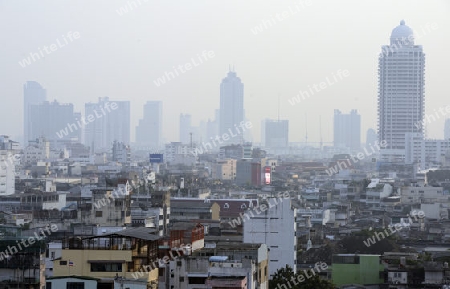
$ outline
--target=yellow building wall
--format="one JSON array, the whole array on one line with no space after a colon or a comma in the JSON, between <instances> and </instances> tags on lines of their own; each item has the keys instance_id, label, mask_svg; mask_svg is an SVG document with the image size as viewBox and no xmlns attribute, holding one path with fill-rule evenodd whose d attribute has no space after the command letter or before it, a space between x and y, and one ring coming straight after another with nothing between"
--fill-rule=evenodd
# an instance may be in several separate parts
<instances>
[{"instance_id":1,"label":"yellow building wall","mask_svg":"<svg viewBox=\"0 0 450 289\"><path fill-rule=\"evenodd\" d=\"M114 277L118 272L91 272L89 260L124 260L127 262L131 262L132 258L131 257L132 255L130 250L62 250L62 255L61 260L54 260L54 276L61 276L74 275L96 277L102 278L103 277ZM67 261L68 265L69 260L73 262L75 266L61 265L59 261ZM126 272L127 268L126 264L122 266L122 273Z\"/></svg>"},{"instance_id":2,"label":"yellow building wall","mask_svg":"<svg viewBox=\"0 0 450 289\"><path fill-rule=\"evenodd\" d=\"M62 255L61 260L54 260L54 276L66 276L70 275L85 276L97 278L113 278L117 274L128 279L134 279L133 272L127 272L128 268L126 263L122 265L122 272L91 272L89 260L125 260L125 262L132 262L132 250L62 250ZM149 282L158 280L158 269L157 268L148 272L144 272L143 276L138 279L145 279ZM69 260L73 262L75 266L60 265L60 261L67 261L68 265Z\"/></svg>"},{"instance_id":3,"label":"yellow building wall","mask_svg":"<svg viewBox=\"0 0 450 289\"><path fill-rule=\"evenodd\" d=\"M260 272L260 274L258 274L258 278L260 275L260 279L258 280L260 284L265 284L263 283L268 282L269 278L269 270L268 265L269 267L268 260L262 260L258 265L258 269Z\"/></svg>"},{"instance_id":4,"label":"yellow building wall","mask_svg":"<svg viewBox=\"0 0 450 289\"><path fill-rule=\"evenodd\" d=\"M212 220L220 220L220 205L216 203L213 203L212 207L211 205L212 215Z\"/></svg>"},{"instance_id":5,"label":"yellow building wall","mask_svg":"<svg viewBox=\"0 0 450 289\"><path fill-rule=\"evenodd\" d=\"M146 278L147 280L147 282L153 282L151 281L158 282L158 277L159 273L158 269L153 269L153 270L147 273L148 272L144 272L142 279ZM126 272L125 274L125 278L130 279L135 279L135 276L133 276L133 272ZM141 279L140 277L139 279Z\"/></svg>"}]
</instances>

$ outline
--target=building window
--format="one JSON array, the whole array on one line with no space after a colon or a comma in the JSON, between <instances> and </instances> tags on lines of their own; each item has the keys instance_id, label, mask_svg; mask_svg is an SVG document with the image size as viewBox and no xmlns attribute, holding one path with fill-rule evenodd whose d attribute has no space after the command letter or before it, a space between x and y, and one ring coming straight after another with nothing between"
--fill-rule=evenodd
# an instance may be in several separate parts
<instances>
[{"instance_id":1,"label":"building window","mask_svg":"<svg viewBox=\"0 0 450 289\"><path fill-rule=\"evenodd\" d=\"M61 266L66 266L67 265L67 261L60 261L59 264Z\"/></svg>"},{"instance_id":2,"label":"building window","mask_svg":"<svg viewBox=\"0 0 450 289\"><path fill-rule=\"evenodd\" d=\"M91 263L91 272L122 272L122 264L120 263Z\"/></svg>"},{"instance_id":3,"label":"building window","mask_svg":"<svg viewBox=\"0 0 450 289\"><path fill-rule=\"evenodd\" d=\"M66 289L84 289L85 287L83 282L67 282L66 287Z\"/></svg>"},{"instance_id":4,"label":"building window","mask_svg":"<svg viewBox=\"0 0 450 289\"><path fill-rule=\"evenodd\" d=\"M225 203L224 206L224 208L227 208L225 209L229 208L229 204L227 203Z\"/></svg>"},{"instance_id":5,"label":"building window","mask_svg":"<svg viewBox=\"0 0 450 289\"><path fill-rule=\"evenodd\" d=\"M52 289L52 282L46 282L46 284L45 289Z\"/></svg>"},{"instance_id":6,"label":"building window","mask_svg":"<svg viewBox=\"0 0 450 289\"><path fill-rule=\"evenodd\" d=\"M51 252L51 260L54 260L55 258L55 252Z\"/></svg>"},{"instance_id":7,"label":"building window","mask_svg":"<svg viewBox=\"0 0 450 289\"><path fill-rule=\"evenodd\" d=\"M95 213L95 217L102 217L102 211L96 211Z\"/></svg>"},{"instance_id":8,"label":"building window","mask_svg":"<svg viewBox=\"0 0 450 289\"><path fill-rule=\"evenodd\" d=\"M340 264L358 264L360 263L360 259L359 256L355 255L344 255L342 256L336 255L334 256L333 257L333 263Z\"/></svg>"}]
</instances>

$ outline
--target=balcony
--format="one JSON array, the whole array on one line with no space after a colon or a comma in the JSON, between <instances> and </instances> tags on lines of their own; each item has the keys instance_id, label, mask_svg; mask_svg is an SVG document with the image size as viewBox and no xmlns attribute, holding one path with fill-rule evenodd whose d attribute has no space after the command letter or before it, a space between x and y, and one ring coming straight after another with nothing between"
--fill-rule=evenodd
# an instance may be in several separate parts
<instances>
[{"instance_id":1,"label":"balcony","mask_svg":"<svg viewBox=\"0 0 450 289\"><path fill-rule=\"evenodd\" d=\"M228 288L226 287L235 288L239 288L243 289L247 288L247 278L245 277L240 277L242 278L236 277L232 277L228 278L217 278L207 279L206 281L206 285L209 286L221 288Z\"/></svg>"}]
</instances>

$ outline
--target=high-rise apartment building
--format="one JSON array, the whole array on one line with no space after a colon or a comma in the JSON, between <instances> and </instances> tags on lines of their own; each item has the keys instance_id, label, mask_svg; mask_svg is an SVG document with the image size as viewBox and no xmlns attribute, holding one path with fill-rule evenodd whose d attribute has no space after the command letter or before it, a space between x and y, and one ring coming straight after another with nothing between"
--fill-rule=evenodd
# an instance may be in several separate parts
<instances>
[{"instance_id":1,"label":"high-rise apartment building","mask_svg":"<svg viewBox=\"0 0 450 289\"><path fill-rule=\"evenodd\" d=\"M261 140L263 147L268 148L287 148L289 145L289 120L273 120L267 119L262 121Z\"/></svg>"},{"instance_id":2,"label":"high-rise apartment building","mask_svg":"<svg viewBox=\"0 0 450 289\"><path fill-rule=\"evenodd\" d=\"M42 103L46 100L46 91L38 82L32 81L28 81L23 85L24 95L24 106L23 113L24 143L23 145L26 146L28 143L28 141L34 139L30 135L31 124L30 115L30 105L34 105Z\"/></svg>"},{"instance_id":3,"label":"high-rise apartment building","mask_svg":"<svg viewBox=\"0 0 450 289\"><path fill-rule=\"evenodd\" d=\"M352 151L360 150L361 134L361 117L354 108L349 114L342 114L337 108L334 112L334 146L341 148L348 148Z\"/></svg>"},{"instance_id":4,"label":"high-rise apartment building","mask_svg":"<svg viewBox=\"0 0 450 289\"><path fill-rule=\"evenodd\" d=\"M375 144L375 143L378 139L377 134L374 128L369 128L366 133L366 139L365 144L366 146L370 144L371 145Z\"/></svg>"},{"instance_id":5,"label":"high-rise apartment building","mask_svg":"<svg viewBox=\"0 0 450 289\"><path fill-rule=\"evenodd\" d=\"M206 124L206 139L209 140L212 138L214 139L218 134L219 132L219 127L220 113L220 109L216 109L215 112L215 116L213 120L208 119L207 123Z\"/></svg>"},{"instance_id":6,"label":"high-rise apartment building","mask_svg":"<svg viewBox=\"0 0 450 289\"><path fill-rule=\"evenodd\" d=\"M244 85L234 71L229 71L226 77L222 81L220 87L220 110L219 131L219 135L228 134L230 135L230 131L236 132L235 126L237 128L244 119ZM243 134L239 134L224 142L227 144L233 144L241 143L243 138Z\"/></svg>"},{"instance_id":7,"label":"high-rise apartment building","mask_svg":"<svg viewBox=\"0 0 450 289\"><path fill-rule=\"evenodd\" d=\"M192 132L192 118L190 114L180 114L180 142L184 144L189 144L191 140L191 135L190 135Z\"/></svg>"},{"instance_id":8,"label":"high-rise apartment building","mask_svg":"<svg viewBox=\"0 0 450 289\"><path fill-rule=\"evenodd\" d=\"M444 139L450 139L450 119L446 119L444 129Z\"/></svg>"},{"instance_id":9,"label":"high-rise apartment building","mask_svg":"<svg viewBox=\"0 0 450 289\"><path fill-rule=\"evenodd\" d=\"M31 141L44 136L50 142L58 140L75 140L80 141L82 128L80 119L81 117L80 113L75 113L73 104L61 104L56 101L51 102L45 101L39 104L29 105L28 107L30 123L28 133ZM28 141L27 143L24 145L28 145Z\"/></svg>"},{"instance_id":10,"label":"high-rise apartment building","mask_svg":"<svg viewBox=\"0 0 450 289\"><path fill-rule=\"evenodd\" d=\"M425 55L421 46L414 43L414 34L412 29L405 25L405 21L402 20L399 26L393 29L390 39L390 45L383 46L379 58L378 122L378 140L387 142L386 148L381 150L381 154L382 160L394 162L400 162L404 160L405 152L405 133L419 133L423 136L424 130L421 124L424 116L425 104L424 100L425 70Z\"/></svg>"},{"instance_id":11,"label":"high-rise apartment building","mask_svg":"<svg viewBox=\"0 0 450 289\"><path fill-rule=\"evenodd\" d=\"M136 128L136 143L147 146L152 150L157 150L161 148L162 144L162 110L163 110L161 101L148 101L144 106L144 110L143 117Z\"/></svg>"},{"instance_id":12,"label":"high-rise apartment building","mask_svg":"<svg viewBox=\"0 0 450 289\"><path fill-rule=\"evenodd\" d=\"M98 103L85 103L85 122L87 123L84 128L85 130L85 145L90 147L91 152L96 152L109 151L113 145L114 141L122 142L126 144L130 143L130 101L110 101L108 97L99 98Z\"/></svg>"}]
</instances>

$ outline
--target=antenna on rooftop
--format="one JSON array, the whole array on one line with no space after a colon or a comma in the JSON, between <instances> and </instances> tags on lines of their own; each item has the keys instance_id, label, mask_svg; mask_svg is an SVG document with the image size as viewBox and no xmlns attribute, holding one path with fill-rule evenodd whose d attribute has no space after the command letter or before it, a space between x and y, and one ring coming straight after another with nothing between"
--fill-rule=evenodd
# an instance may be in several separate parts
<instances>
[{"instance_id":1,"label":"antenna on rooftop","mask_svg":"<svg viewBox=\"0 0 450 289\"><path fill-rule=\"evenodd\" d=\"M320 139L320 148L322 151L323 143L322 137L321 122L321 116L319 116L319 123Z\"/></svg>"},{"instance_id":2,"label":"antenna on rooftop","mask_svg":"<svg viewBox=\"0 0 450 289\"><path fill-rule=\"evenodd\" d=\"M280 96L278 96L278 123L280 120Z\"/></svg>"},{"instance_id":3,"label":"antenna on rooftop","mask_svg":"<svg viewBox=\"0 0 450 289\"><path fill-rule=\"evenodd\" d=\"M308 137L307 121L307 115L305 112L305 125L306 129L305 138L305 145L307 145Z\"/></svg>"}]
</instances>

